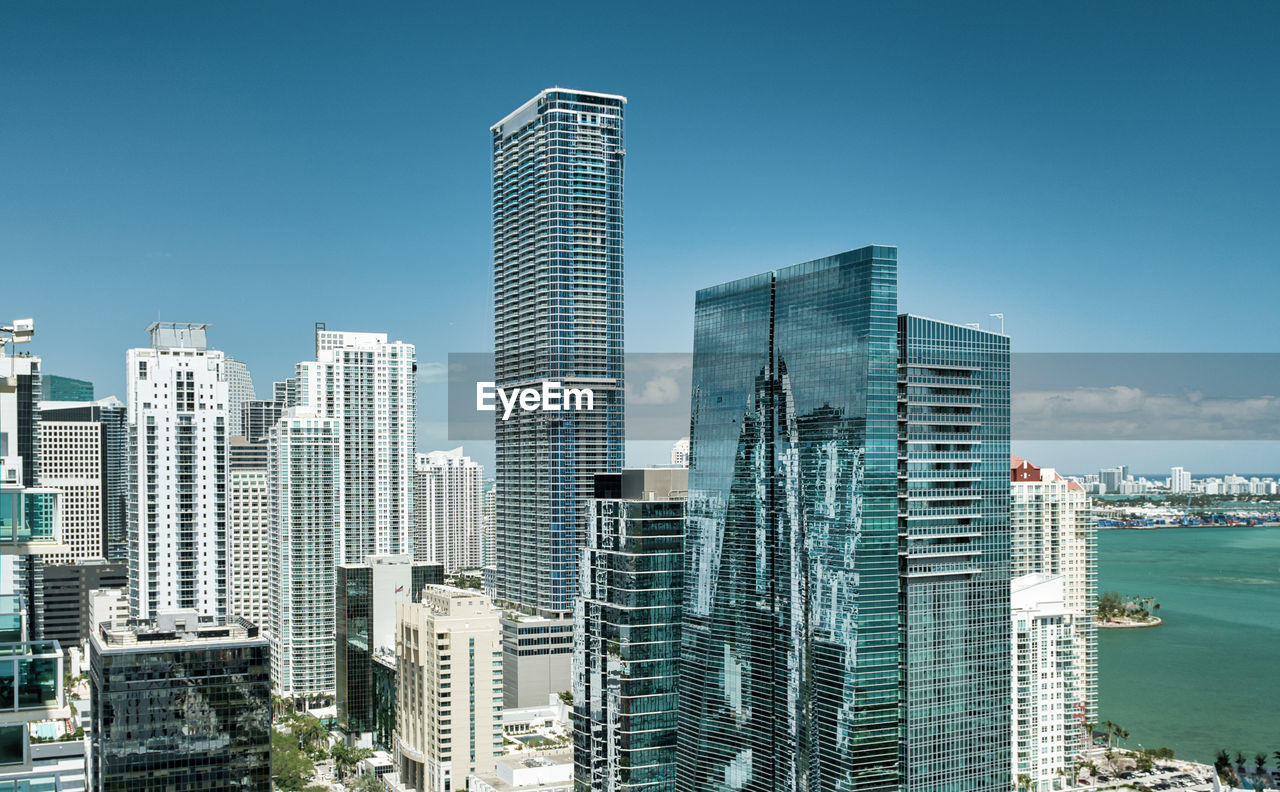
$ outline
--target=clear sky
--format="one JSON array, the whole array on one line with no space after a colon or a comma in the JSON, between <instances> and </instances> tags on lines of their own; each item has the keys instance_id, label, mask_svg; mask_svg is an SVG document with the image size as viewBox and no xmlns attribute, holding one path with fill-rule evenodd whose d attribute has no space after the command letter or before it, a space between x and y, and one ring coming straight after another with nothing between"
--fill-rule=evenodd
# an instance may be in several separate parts
<instances>
[{"instance_id":1,"label":"clear sky","mask_svg":"<svg viewBox=\"0 0 1280 792\"><path fill-rule=\"evenodd\" d=\"M691 345L693 294L700 287L874 242L900 246L900 309L957 321L978 321L1004 311L1015 351L1277 351L1280 149L1280 5L1274 2L846 3L139 3L11 2L0 22L0 318L34 315L46 372L92 379L101 393L123 394L125 348L146 345L144 326L155 319L211 322L210 343L249 364L261 393L311 354L311 326L380 331L416 344L423 363L491 347L490 125L541 89L555 85L626 94L626 344L631 351L687 351ZM1083 469L1125 462L1137 471L1184 463L1196 470L1280 470L1275 443L1207 444L1170 450L1146 443L1022 447L1044 464ZM443 401L424 385L421 445L443 446Z\"/></svg>"}]
</instances>

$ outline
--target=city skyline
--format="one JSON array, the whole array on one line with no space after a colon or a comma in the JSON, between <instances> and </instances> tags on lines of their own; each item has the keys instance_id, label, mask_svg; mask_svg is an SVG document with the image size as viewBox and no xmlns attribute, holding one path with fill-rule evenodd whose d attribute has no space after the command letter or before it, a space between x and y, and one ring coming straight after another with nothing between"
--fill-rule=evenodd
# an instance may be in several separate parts
<instances>
[{"instance_id":1,"label":"city skyline","mask_svg":"<svg viewBox=\"0 0 1280 792\"><path fill-rule=\"evenodd\" d=\"M943 7L927 22L899 9L805 10L780 20L742 15L734 44L709 34L721 20L711 9L693 10L676 32L639 18L619 43L639 56L614 65L552 51L518 77L451 42L484 24L498 48L522 52L527 30L548 24L524 8L492 20L449 9L442 16L400 5L375 18L321 5L303 30L282 9L161 11L146 18L32 7L16 9L13 21L24 32L1 57L18 78L0 88L16 116L0 137L14 156L0 226L16 263L8 282L30 298L14 309L41 320L37 346L50 373L93 381L101 395L123 395L121 356L152 317L210 321L226 354L246 363L260 384L287 376L309 347L311 322L386 333L421 345L421 451L445 448L442 385L432 382L449 352L489 348L489 195L481 175L488 157L475 132L535 91L554 84L626 94L637 106L630 142L627 332L633 350L688 350L694 290L745 272L878 238L893 238L916 264L902 271L902 294L923 314L990 323L987 313L1004 312L1016 351L1192 350L1266 349L1252 322L1273 289L1235 287L1275 281L1262 254L1278 241L1253 210L1271 199L1265 129L1278 111L1260 100L1277 69L1261 57L1275 9L1260 6L1227 17L1187 5L1160 7L1161 36L1131 41L1126 32L1148 28L1154 5L1109 10L1108 26L1053 10L993 5L965 20ZM1267 470L1278 444L1215 443L1133 449L1133 469ZM1021 445L1016 452L1057 461L1063 470L1092 469L1134 444ZM830 47L844 22L884 31L863 59L840 60ZM720 121L767 93L772 112L753 115L754 135L717 135ZM886 185L874 203L832 187L829 175L875 179ZM50 273L81 280L109 273L99 289L77 293L38 288ZM412 286L391 293L348 275L372 264ZM1233 262L1235 278L1214 278L1199 265L1203 250ZM150 273L180 267L202 288L178 291ZM1187 321L1201 306L1228 301L1235 309L1206 322ZM1212 122L1179 112L1198 101L1224 108ZM263 312L263 296L287 282L292 296ZM661 462L666 450L636 450L626 464ZM865 105L883 112L885 124L854 125ZM744 158L760 139L776 141L765 160ZM198 66L210 45L220 52L216 75ZM818 143L831 127L848 132L835 149ZM650 52L674 52L673 65L652 70ZM110 60L122 41L138 42L133 58ZM757 57L751 64L730 57L745 41ZM829 116L820 123L791 124L816 108ZM1193 47L1202 54L1193 66L1173 55ZM96 313L94 333L82 333L79 316ZM492 456L479 446L467 452L491 469ZM981 276L960 281L944 275L959 268ZM686 91L665 90L677 68ZM412 109L405 96L441 97ZM731 81L717 58L741 68ZM238 288L252 282L256 299L244 300ZM1057 74L1062 62L1074 63L1071 80ZM571 31L595 23L567 17ZM1068 273L1082 288L1058 288Z\"/></svg>"}]
</instances>

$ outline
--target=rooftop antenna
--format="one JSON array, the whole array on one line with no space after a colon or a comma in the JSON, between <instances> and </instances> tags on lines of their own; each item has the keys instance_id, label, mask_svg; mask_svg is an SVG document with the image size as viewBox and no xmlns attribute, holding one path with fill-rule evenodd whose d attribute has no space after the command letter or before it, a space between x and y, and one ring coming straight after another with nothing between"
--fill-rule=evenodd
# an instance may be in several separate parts
<instances>
[{"instance_id":1,"label":"rooftop antenna","mask_svg":"<svg viewBox=\"0 0 1280 792\"><path fill-rule=\"evenodd\" d=\"M1004 326L1005 315L1002 313L991 313L988 317L999 318L1001 323L1000 328L1001 335L1005 333Z\"/></svg>"}]
</instances>

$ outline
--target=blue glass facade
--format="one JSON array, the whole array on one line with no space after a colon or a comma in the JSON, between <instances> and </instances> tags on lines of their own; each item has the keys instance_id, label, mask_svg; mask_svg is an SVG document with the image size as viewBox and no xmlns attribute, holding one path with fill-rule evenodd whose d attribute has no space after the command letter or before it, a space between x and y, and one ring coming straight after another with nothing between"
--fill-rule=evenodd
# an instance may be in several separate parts
<instances>
[{"instance_id":1,"label":"blue glass facade","mask_svg":"<svg viewBox=\"0 0 1280 792\"><path fill-rule=\"evenodd\" d=\"M574 644L574 686L575 791L581 792L667 792L674 791L685 502L688 472L682 469L639 469L598 476L587 541L582 558L581 597L575 605Z\"/></svg>"},{"instance_id":2,"label":"blue glass facade","mask_svg":"<svg viewBox=\"0 0 1280 792\"><path fill-rule=\"evenodd\" d=\"M568 613L576 593L578 556L594 474L619 471L623 461L623 335L622 270L623 97L549 88L493 127L495 380L499 388L526 387L553 380L569 387L593 389L595 409L569 412L516 411L506 420L496 412L496 441L498 598L532 611Z\"/></svg>"},{"instance_id":3,"label":"blue glass facade","mask_svg":"<svg viewBox=\"0 0 1280 792\"><path fill-rule=\"evenodd\" d=\"M1009 338L1001 334L905 314L898 319L899 369L899 508L903 673L902 789L909 791L1002 792L1011 788L1009 560Z\"/></svg>"},{"instance_id":4,"label":"blue glass facade","mask_svg":"<svg viewBox=\"0 0 1280 792\"><path fill-rule=\"evenodd\" d=\"M897 389L896 248L874 246L702 290L696 298L690 476L683 601L677 788L684 792L712 790L897 790L899 785L899 590L897 515Z\"/></svg>"}]
</instances>

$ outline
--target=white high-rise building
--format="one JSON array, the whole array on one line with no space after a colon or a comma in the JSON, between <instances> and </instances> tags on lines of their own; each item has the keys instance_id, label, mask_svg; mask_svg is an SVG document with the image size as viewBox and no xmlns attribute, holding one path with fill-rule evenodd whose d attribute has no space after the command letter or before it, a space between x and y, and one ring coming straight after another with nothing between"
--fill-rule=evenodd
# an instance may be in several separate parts
<instances>
[{"instance_id":1,"label":"white high-rise building","mask_svg":"<svg viewBox=\"0 0 1280 792\"><path fill-rule=\"evenodd\" d=\"M670 458L671 464L687 467L689 466L690 438L684 437L675 443L672 448Z\"/></svg>"},{"instance_id":2,"label":"white high-rise building","mask_svg":"<svg viewBox=\"0 0 1280 792\"><path fill-rule=\"evenodd\" d=\"M251 375L246 363L228 358L225 360L228 385L228 423L230 436L244 436L244 428L242 422L242 407L245 403L256 400L256 394Z\"/></svg>"},{"instance_id":3,"label":"white high-rise building","mask_svg":"<svg viewBox=\"0 0 1280 792\"><path fill-rule=\"evenodd\" d=\"M133 616L150 620L158 610L195 609L202 615L225 617L227 592L227 501L228 385L223 352L206 348L206 324L151 323L151 347L128 350L126 357L130 471L129 524L130 606Z\"/></svg>"},{"instance_id":4,"label":"white high-rise building","mask_svg":"<svg viewBox=\"0 0 1280 792\"><path fill-rule=\"evenodd\" d=\"M467 775L494 773L496 758L503 753L502 708L503 667L501 630L498 611L489 598L475 591L434 585L425 587L421 602L397 602L396 662L398 679L395 748L399 772L383 778L391 790L416 790L420 792L443 792L464 789Z\"/></svg>"},{"instance_id":5,"label":"white high-rise building","mask_svg":"<svg viewBox=\"0 0 1280 792\"><path fill-rule=\"evenodd\" d=\"M269 489L271 494L269 547L270 559L270 601L268 608L271 648L272 687L282 696L308 699L335 692L335 638L334 583L338 552L344 489L341 484L341 420L318 415L305 407L287 409L271 431L269 443Z\"/></svg>"},{"instance_id":6,"label":"white high-rise building","mask_svg":"<svg viewBox=\"0 0 1280 792\"><path fill-rule=\"evenodd\" d=\"M1064 605L1064 577L1029 574L1013 579L1011 586L1012 655L1011 703L1013 740L1012 773L1014 780L1024 775L1031 782L1027 792L1046 792L1061 788L1066 781L1062 772L1070 767L1077 748L1069 711L1072 696L1071 675L1074 671L1074 644L1078 636L1075 622L1081 617Z\"/></svg>"},{"instance_id":7,"label":"white high-rise building","mask_svg":"<svg viewBox=\"0 0 1280 792\"><path fill-rule=\"evenodd\" d=\"M1170 492L1174 494L1183 493L1187 493L1191 491L1191 473L1180 466L1171 467L1171 474L1169 482L1169 486Z\"/></svg>"},{"instance_id":8,"label":"white high-rise building","mask_svg":"<svg viewBox=\"0 0 1280 792\"><path fill-rule=\"evenodd\" d=\"M253 444L238 438L232 438L230 449L229 519L230 547L229 609L231 614L242 617L265 629L269 627L271 570L270 531L272 508L269 468L269 447L267 443Z\"/></svg>"},{"instance_id":9,"label":"white high-rise building","mask_svg":"<svg viewBox=\"0 0 1280 792\"><path fill-rule=\"evenodd\" d=\"M481 497L481 522L482 526L481 555L481 567L489 567L496 564L496 512L497 490L496 483L491 482L487 489L483 490Z\"/></svg>"},{"instance_id":10,"label":"white high-rise building","mask_svg":"<svg viewBox=\"0 0 1280 792\"><path fill-rule=\"evenodd\" d=\"M316 328L316 361L298 363L298 404L321 416L338 419L341 450L338 476L344 490L339 562L360 563L370 554L413 553L413 474L416 438L416 355L414 345L398 341L389 343L385 333L327 331L321 323Z\"/></svg>"},{"instance_id":11,"label":"white high-rise building","mask_svg":"<svg viewBox=\"0 0 1280 792\"><path fill-rule=\"evenodd\" d=\"M415 511L414 560L443 564L445 573L452 574L463 569L476 569L483 565L483 520L481 490L482 467L464 454L460 447L451 450L417 454L415 470Z\"/></svg>"},{"instance_id":12,"label":"white high-rise building","mask_svg":"<svg viewBox=\"0 0 1280 792\"><path fill-rule=\"evenodd\" d=\"M1072 614L1072 649L1074 666L1070 675L1064 712L1065 749L1071 756L1086 747L1088 738L1085 724L1097 722L1097 657L1096 632L1093 621L1097 600L1096 526L1089 499L1080 484L1065 479L1051 468L1041 468L1014 455L1011 461L1010 511L1011 529L1011 575L1016 578L1032 574L1061 577L1063 606Z\"/></svg>"}]
</instances>

